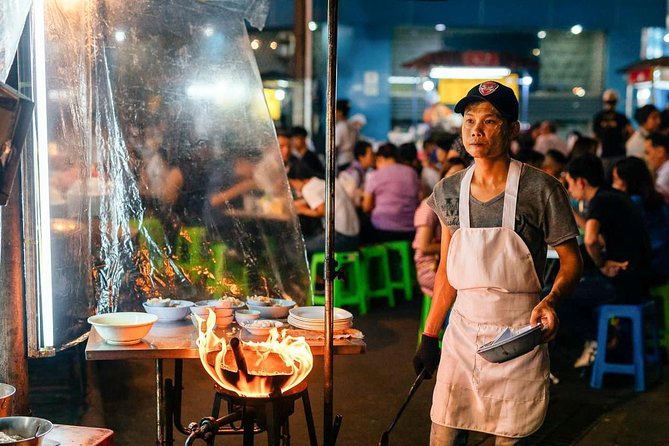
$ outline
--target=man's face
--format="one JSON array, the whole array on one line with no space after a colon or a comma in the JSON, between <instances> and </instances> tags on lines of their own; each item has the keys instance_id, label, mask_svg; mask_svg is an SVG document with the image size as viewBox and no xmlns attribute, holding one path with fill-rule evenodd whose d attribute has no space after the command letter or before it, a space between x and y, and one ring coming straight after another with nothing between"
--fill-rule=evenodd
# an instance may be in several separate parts
<instances>
[{"instance_id":1,"label":"man's face","mask_svg":"<svg viewBox=\"0 0 669 446\"><path fill-rule=\"evenodd\" d=\"M612 171L612 188L623 192L626 192L627 188L627 186L624 180L622 180L618 174L618 170L615 166Z\"/></svg>"},{"instance_id":2,"label":"man's face","mask_svg":"<svg viewBox=\"0 0 669 446\"><path fill-rule=\"evenodd\" d=\"M650 167L655 171L659 169L665 161L667 157L665 148L653 146L652 141L647 139L644 144L644 150L645 156Z\"/></svg>"},{"instance_id":3,"label":"man's face","mask_svg":"<svg viewBox=\"0 0 669 446\"><path fill-rule=\"evenodd\" d=\"M278 142L282 159L285 162L289 160L291 150L290 149L290 138L286 136L278 136Z\"/></svg>"},{"instance_id":4,"label":"man's face","mask_svg":"<svg viewBox=\"0 0 669 446\"><path fill-rule=\"evenodd\" d=\"M508 154L511 141L518 133L519 127L517 122L508 125L496 109L489 102L483 101L469 105L465 110L462 128L462 134L463 142L468 153L474 158L493 159Z\"/></svg>"},{"instance_id":5,"label":"man's face","mask_svg":"<svg viewBox=\"0 0 669 446\"><path fill-rule=\"evenodd\" d=\"M651 132L655 131L659 128L660 122L660 113L657 111L653 111L649 116L643 126L647 131Z\"/></svg>"},{"instance_id":6,"label":"man's face","mask_svg":"<svg viewBox=\"0 0 669 446\"><path fill-rule=\"evenodd\" d=\"M565 177L567 184L567 188L569 193L574 199L579 200L583 200L585 197L584 189L586 184L582 178L573 179L568 172Z\"/></svg>"},{"instance_id":7,"label":"man's face","mask_svg":"<svg viewBox=\"0 0 669 446\"><path fill-rule=\"evenodd\" d=\"M306 142L306 138L302 136L294 136L290 138L292 147L297 151L302 154L307 148Z\"/></svg>"},{"instance_id":8,"label":"man's face","mask_svg":"<svg viewBox=\"0 0 669 446\"><path fill-rule=\"evenodd\" d=\"M374 167L375 163L375 155L371 147L367 147L367 149L364 156L359 159L359 161L361 165L364 169L367 169L371 167Z\"/></svg>"}]
</instances>

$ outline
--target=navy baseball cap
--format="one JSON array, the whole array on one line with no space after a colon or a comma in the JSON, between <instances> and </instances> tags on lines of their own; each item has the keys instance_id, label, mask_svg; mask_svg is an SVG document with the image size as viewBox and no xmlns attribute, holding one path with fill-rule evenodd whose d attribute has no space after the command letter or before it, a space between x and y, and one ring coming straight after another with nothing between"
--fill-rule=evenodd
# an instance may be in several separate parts
<instances>
[{"instance_id":1,"label":"navy baseball cap","mask_svg":"<svg viewBox=\"0 0 669 446\"><path fill-rule=\"evenodd\" d=\"M467 105L477 102L486 101L490 103L503 117L508 119L513 122L518 120L519 110L519 103L512 89L495 81L485 81L473 87L455 106L455 112L463 114Z\"/></svg>"}]
</instances>

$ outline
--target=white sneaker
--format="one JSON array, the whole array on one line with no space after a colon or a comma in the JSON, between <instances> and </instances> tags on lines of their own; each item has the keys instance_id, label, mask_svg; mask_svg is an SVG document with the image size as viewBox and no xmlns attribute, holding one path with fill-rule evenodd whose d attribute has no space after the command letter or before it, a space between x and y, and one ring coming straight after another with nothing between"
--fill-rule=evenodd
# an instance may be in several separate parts
<instances>
[{"instance_id":1,"label":"white sneaker","mask_svg":"<svg viewBox=\"0 0 669 446\"><path fill-rule=\"evenodd\" d=\"M580 356L575 362L573 366L574 368L578 368L587 367L594 363L595 357L597 350L597 342L591 340L585 342L583 351Z\"/></svg>"}]
</instances>

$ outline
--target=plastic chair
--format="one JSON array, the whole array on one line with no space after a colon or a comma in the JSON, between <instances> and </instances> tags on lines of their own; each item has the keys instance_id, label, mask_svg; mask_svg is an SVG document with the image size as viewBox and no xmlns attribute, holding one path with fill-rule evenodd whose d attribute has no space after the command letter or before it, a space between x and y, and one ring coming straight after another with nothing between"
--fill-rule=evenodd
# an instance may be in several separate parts
<instances>
[{"instance_id":1,"label":"plastic chair","mask_svg":"<svg viewBox=\"0 0 669 446\"><path fill-rule=\"evenodd\" d=\"M246 293L248 288L248 273L246 268L239 262L230 261L226 255L228 248L226 244L222 242L211 243L211 252L212 256L209 269L213 276L208 279L207 284L217 292L221 294L231 291L231 285L229 281L231 280L240 288L241 293Z\"/></svg>"},{"instance_id":2,"label":"plastic chair","mask_svg":"<svg viewBox=\"0 0 669 446\"><path fill-rule=\"evenodd\" d=\"M409 301L413 298L413 292L416 281L415 265L413 261L411 243L408 241L392 241L388 242L384 242L383 247L387 248L390 268L390 285L393 290L398 289L403 291L406 300Z\"/></svg>"},{"instance_id":3,"label":"plastic chair","mask_svg":"<svg viewBox=\"0 0 669 446\"><path fill-rule=\"evenodd\" d=\"M635 391L640 392L646 390L646 383L645 374L647 365L657 364L659 369L660 365L654 302L649 302L638 305L604 305L598 308L599 313L597 342L599 347L596 354L591 377L591 388L601 388L604 373L613 373L633 375L635 379ZM610 318L627 318L631 320L632 326L632 337L633 359L631 364L606 362L606 348L608 337L609 322ZM646 355L645 348L644 318L649 319L652 339L652 354Z\"/></svg>"},{"instance_id":4,"label":"plastic chair","mask_svg":"<svg viewBox=\"0 0 669 446\"><path fill-rule=\"evenodd\" d=\"M659 301L660 307L662 310L662 327L659 331L660 344L669 351L669 284L655 286L650 288L650 295Z\"/></svg>"},{"instance_id":5,"label":"plastic chair","mask_svg":"<svg viewBox=\"0 0 669 446\"><path fill-rule=\"evenodd\" d=\"M350 252L335 252L335 258L338 268L343 268L344 274L344 280L338 279L334 281L334 305L338 307L349 305L357 305L361 315L365 315L368 309L367 300L365 293L365 281L359 252L352 251ZM325 257L325 253L314 253L311 258L310 265L312 300L315 305L324 305L325 301L325 295L318 292L315 288L318 278L323 276Z\"/></svg>"},{"instance_id":6,"label":"plastic chair","mask_svg":"<svg viewBox=\"0 0 669 446\"><path fill-rule=\"evenodd\" d=\"M391 286L390 271L390 266L387 248L383 245L370 245L360 247L360 250L365 278L365 294L368 299L379 298L386 298L390 307L395 307L395 302L393 290Z\"/></svg>"}]
</instances>

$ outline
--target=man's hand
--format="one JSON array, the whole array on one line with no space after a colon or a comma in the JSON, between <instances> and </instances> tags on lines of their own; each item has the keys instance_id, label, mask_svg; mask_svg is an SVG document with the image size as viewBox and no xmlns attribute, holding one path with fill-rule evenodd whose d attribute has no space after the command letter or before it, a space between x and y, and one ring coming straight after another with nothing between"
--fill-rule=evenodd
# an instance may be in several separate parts
<instances>
[{"instance_id":1,"label":"man's hand","mask_svg":"<svg viewBox=\"0 0 669 446\"><path fill-rule=\"evenodd\" d=\"M439 364L440 358L439 340L437 338L423 334L421 342L413 359L413 365L417 376L423 369L427 372L425 378L429 379L433 376L437 369Z\"/></svg>"},{"instance_id":2,"label":"man's hand","mask_svg":"<svg viewBox=\"0 0 669 446\"><path fill-rule=\"evenodd\" d=\"M296 211L298 215L303 215L308 214L311 209L310 208L306 202L306 201L302 199L297 199L294 203Z\"/></svg>"},{"instance_id":3,"label":"man's hand","mask_svg":"<svg viewBox=\"0 0 669 446\"><path fill-rule=\"evenodd\" d=\"M617 276L621 271L626 270L629 264L629 261L620 262L611 260L607 260L604 264L600 269L601 273L606 276L612 278Z\"/></svg>"},{"instance_id":4,"label":"man's hand","mask_svg":"<svg viewBox=\"0 0 669 446\"><path fill-rule=\"evenodd\" d=\"M530 324L534 326L539 323L543 324L542 333L542 342L548 342L554 339L557 333L559 326L559 320L550 298L550 294L535 306L531 313Z\"/></svg>"}]
</instances>

